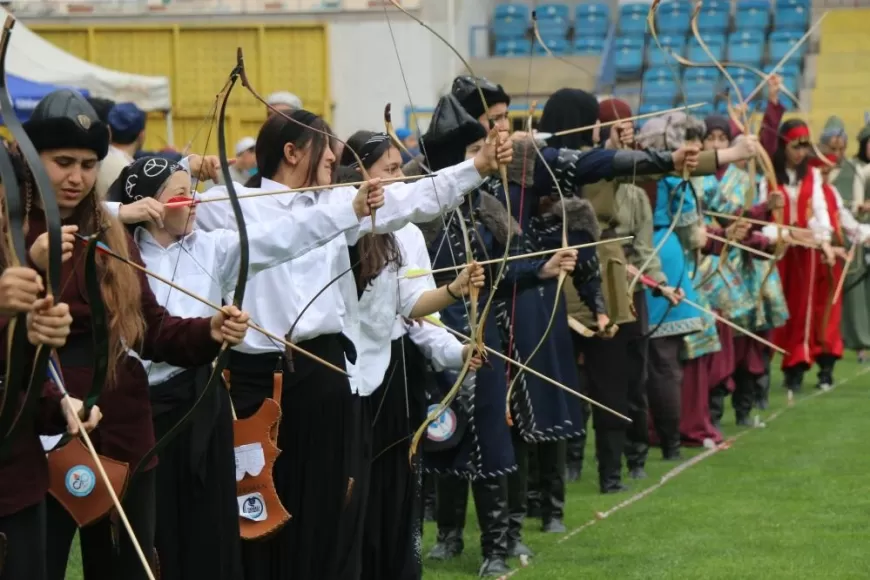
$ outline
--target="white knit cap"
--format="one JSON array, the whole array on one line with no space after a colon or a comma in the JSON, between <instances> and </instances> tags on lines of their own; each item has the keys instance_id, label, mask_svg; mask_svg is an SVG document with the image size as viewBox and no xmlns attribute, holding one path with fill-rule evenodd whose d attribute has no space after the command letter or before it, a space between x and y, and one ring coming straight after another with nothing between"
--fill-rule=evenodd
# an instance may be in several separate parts
<instances>
[{"instance_id":1,"label":"white knit cap","mask_svg":"<svg viewBox=\"0 0 870 580\"><path fill-rule=\"evenodd\" d=\"M269 105L274 106L282 105L290 107L294 109L302 109L303 107L301 99L299 97L292 93L284 91L279 91L271 94L266 100Z\"/></svg>"},{"instance_id":2,"label":"white knit cap","mask_svg":"<svg viewBox=\"0 0 870 580\"><path fill-rule=\"evenodd\" d=\"M235 153L237 156L250 149L254 148L256 144L256 141L253 137L247 136L237 142L235 148Z\"/></svg>"}]
</instances>

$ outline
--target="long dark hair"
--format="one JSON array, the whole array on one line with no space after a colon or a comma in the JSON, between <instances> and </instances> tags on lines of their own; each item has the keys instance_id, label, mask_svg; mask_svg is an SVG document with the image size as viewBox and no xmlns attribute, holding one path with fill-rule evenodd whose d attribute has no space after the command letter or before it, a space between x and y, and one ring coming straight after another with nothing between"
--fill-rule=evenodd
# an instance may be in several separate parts
<instances>
[{"instance_id":1,"label":"long dark hair","mask_svg":"<svg viewBox=\"0 0 870 580\"><path fill-rule=\"evenodd\" d=\"M772 161L777 180L781 184L789 184L790 181L786 171L787 162L785 149L788 144L785 139L785 135L794 128L802 126L807 126L805 122L799 119L791 119L782 123L778 132L778 147L773 156ZM797 179L799 181L803 180L806 176L808 172L808 155L797 168L795 168Z\"/></svg>"},{"instance_id":2,"label":"long dark hair","mask_svg":"<svg viewBox=\"0 0 870 580\"><path fill-rule=\"evenodd\" d=\"M360 266L357 275L359 288L365 288L387 267L392 264L398 269L402 264L401 253L397 239L393 233L369 234L362 237L357 244L360 260ZM337 176L337 183L349 183L362 180L361 171L347 166L357 161L350 150L356 151L363 161L364 168L368 169L382 157L392 146L389 140L384 141L385 145L372 142L373 137L377 136L375 132L361 130L356 132L349 138L341 159L342 166L339 170ZM371 146L367 149L366 144L371 142Z\"/></svg>"},{"instance_id":3,"label":"long dark hair","mask_svg":"<svg viewBox=\"0 0 870 580\"><path fill-rule=\"evenodd\" d=\"M332 128L320 117L301 108L285 114L299 123L295 123L281 114L271 115L264 123L259 131L255 147L258 172L247 181L246 187L261 187L263 178L270 179L275 176L284 160L284 145L291 143L300 150L310 146L309 166L305 186L315 185L318 165L327 148L334 150L337 142L332 136L328 138L319 131L332 135ZM318 130L314 131L299 124L300 123Z\"/></svg>"}]
</instances>

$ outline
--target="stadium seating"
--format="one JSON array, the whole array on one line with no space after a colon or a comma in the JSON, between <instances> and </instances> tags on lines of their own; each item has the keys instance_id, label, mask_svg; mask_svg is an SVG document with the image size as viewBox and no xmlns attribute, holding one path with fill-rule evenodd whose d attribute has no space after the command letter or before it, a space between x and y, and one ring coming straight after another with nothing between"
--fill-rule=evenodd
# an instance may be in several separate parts
<instances>
[{"instance_id":1,"label":"stadium seating","mask_svg":"<svg viewBox=\"0 0 870 580\"><path fill-rule=\"evenodd\" d=\"M684 56L686 51L686 43L684 37L680 36L660 36L659 40L664 50L659 50L655 43L651 44L647 52L647 63L649 67L665 66L675 62L669 51L674 53L680 56Z\"/></svg>"},{"instance_id":2,"label":"stadium seating","mask_svg":"<svg viewBox=\"0 0 870 580\"><path fill-rule=\"evenodd\" d=\"M616 49L615 56L615 67L618 78L634 78L641 74L643 66L643 48L625 47L620 49Z\"/></svg>"},{"instance_id":3,"label":"stadium seating","mask_svg":"<svg viewBox=\"0 0 870 580\"><path fill-rule=\"evenodd\" d=\"M778 30L771 33L770 38L769 51L770 49L769 59L772 63L776 63L783 59L792 48L800 39L802 35L799 31ZM796 63L802 61L806 48L806 43L803 43L793 52L788 61L790 63Z\"/></svg>"},{"instance_id":4,"label":"stadium seating","mask_svg":"<svg viewBox=\"0 0 870 580\"><path fill-rule=\"evenodd\" d=\"M731 7L730 3L722 0L713 0L703 4L703 8L698 18L698 28L701 33L705 33L724 34L728 29L730 22L730 15Z\"/></svg>"},{"instance_id":5,"label":"stadium seating","mask_svg":"<svg viewBox=\"0 0 870 580\"><path fill-rule=\"evenodd\" d=\"M760 66L764 55L764 45L762 41L753 39L745 39L738 37L729 41L728 46L728 60L732 62L745 64L757 67Z\"/></svg>"},{"instance_id":6,"label":"stadium seating","mask_svg":"<svg viewBox=\"0 0 870 580\"><path fill-rule=\"evenodd\" d=\"M774 15L774 25L777 30L799 30L803 31L808 28L809 12L809 8L803 5L798 4L796 5L780 5L775 8Z\"/></svg>"},{"instance_id":7,"label":"stadium seating","mask_svg":"<svg viewBox=\"0 0 870 580\"><path fill-rule=\"evenodd\" d=\"M720 60L724 60L726 43L725 36L720 34L701 34L701 37L716 59ZM710 62L710 58L703 49L695 38L691 37L689 40L687 58L694 62Z\"/></svg>"},{"instance_id":8,"label":"stadium seating","mask_svg":"<svg viewBox=\"0 0 870 580\"><path fill-rule=\"evenodd\" d=\"M734 21L737 23L740 30L756 29L759 30L766 30L770 20L770 6L768 0L737 0Z\"/></svg>"},{"instance_id":9,"label":"stadium seating","mask_svg":"<svg viewBox=\"0 0 870 580\"><path fill-rule=\"evenodd\" d=\"M573 49L574 55L599 55L602 53L604 45L604 38L598 37L586 37L578 36L574 38Z\"/></svg>"},{"instance_id":10,"label":"stadium seating","mask_svg":"<svg viewBox=\"0 0 870 580\"><path fill-rule=\"evenodd\" d=\"M661 34L685 34L690 25L691 11L691 5L687 2L670 2L660 6L656 13L656 21L657 31Z\"/></svg>"},{"instance_id":11,"label":"stadium seating","mask_svg":"<svg viewBox=\"0 0 870 580\"><path fill-rule=\"evenodd\" d=\"M526 56L530 54L532 48L531 41L525 38L518 38L516 39L497 39L495 42L495 48L494 55L501 57Z\"/></svg>"},{"instance_id":12,"label":"stadium seating","mask_svg":"<svg viewBox=\"0 0 870 580\"><path fill-rule=\"evenodd\" d=\"M574 16L575 37L581 36L583 37L596 36L604 38L608 32L609 28L610 11L607 4L599 3L593 3L587 4L583 3L576 6Z\"/></svg>"},{"instance_id":13,"label":"stadium seating","mask_svg":"<svg viewBox=\"0 0 870 580\"><path fill-rule=\"evenodd\" d=\"M544 42L551 53L559 56L563 56L569 53L570 45L565 37L550 37L548 38L543 38ZM537 55L544 55L548 53L540 43L534 42L534 53Z\"/></svg>"},{"instance_id":14,"label":"stadium seating","mask_svg":"<svg viewBox=\"0 0 870 580\"><path fill-rule=\"evenodd\" d=\"M646 18L650 5L647 3L629 3L620 5L620 11L618 24L620 32L624 35L631 34L645 33L647 27Z\"/></svg>"},{"instance_id":15,"label":"stadium seating","mask_svg":"<svg viewBox=\"0 0 870 580\"><path fill-rule=\"evenodd\" d=\"M528 30L530 25L530 11L528 6L523 4L514 4L504 3L496 5L492 24L493 34L497 42L503 39L519 39L524 37Z\"/></svg>"}]
</instances>

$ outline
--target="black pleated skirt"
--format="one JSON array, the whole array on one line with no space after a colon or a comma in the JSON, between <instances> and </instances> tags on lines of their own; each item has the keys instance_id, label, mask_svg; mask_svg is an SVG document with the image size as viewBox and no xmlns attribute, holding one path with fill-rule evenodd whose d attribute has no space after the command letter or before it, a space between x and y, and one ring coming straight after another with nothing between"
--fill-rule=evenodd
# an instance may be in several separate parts
<instances>
[{"instance_id":1,"label":"black pleated skirt","mask_svg":"<svg viewBox=\"0 0 870 580\"><path fill-rule=\"evenodd\" d=\"M232 415L229 395L221 382L208 393L190 421L160 454L157 475L155 544L159 560L161 580L185 580L191 578L207 578L217 580L239 580L243 579L235 474ZM155 431L158 440L186 414L210 377L210 367L187 370L162 384L152 386L151 394Z\"/></svg>"},{"instance_id":2,"label":"black pleated skirt","mask_svg":"<svg viewBox=\"0 0 870 580\"><path fill-rule=\"evenodd\" d=\"M284 368L278 446L281 451L273 471L277 493L292 518L276 535L264 540L243 542L242 552L246 580L358 580L361 568L363 531L371 458L371 415L369 401L350 392L348 378L303 356L295 356L293 373L288 371L280 354L247 355L233 351L230 362L232 398L239 418L245 418L256 412L264 398L272 396L273 371ZM324 335L298 345L340 368L345 368L345 349L353 346L342 335Z\"/></svg>"},{"instance_id":3,"label":"black pleated skirt","mask_svg":"<svg viewBox=\"0 0 870 580\"><path fill-rule=\"evenodd\" d=\"M421 532L421 466L409 464L410 442L414 432L424 419L426 407L424 386L428 376L425 360L422 353L406 336L391 343L391 360L382 385L371 397L373 413L373 458L371 468L371 480L364 537L362 580L418 580L422 577Z\"/></svg>"}]
</instances>

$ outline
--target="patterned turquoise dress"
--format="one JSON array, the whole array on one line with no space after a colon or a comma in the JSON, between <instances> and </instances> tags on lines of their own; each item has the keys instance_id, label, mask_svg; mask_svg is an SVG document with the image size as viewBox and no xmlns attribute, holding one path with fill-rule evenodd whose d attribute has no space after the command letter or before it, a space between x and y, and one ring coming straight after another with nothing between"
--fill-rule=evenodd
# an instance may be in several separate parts
<instances>
[{"instance_id":1,"label":"patterned turquoise dress","mask_svg":"<svg viewBox=\"0 0 870 580\"><path fill-rule=\"evenodd\" d=\"M717 274L719 256L710 256L702 262L699 293L710 297L714 308L724 316L742 327L755 331L764 331L783 325L789 316L778 272L775 267L763 289L761 284L771 266L769 261L755 259L748 252L732 247L726 255L726 262ZM706 176L703 196L705 208L717 213L734 214L742 211L747 194L752 197L752 204L757 203L757 187L751 187L748 173L734 165L730 165L720 181L714 176ZM706 217L707 224L718 225L714 218ZM759 301L758 295L764 297Z\"/></svg>"}]
</instances>

